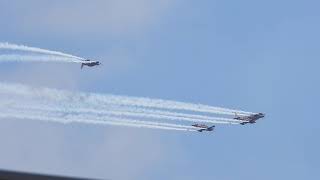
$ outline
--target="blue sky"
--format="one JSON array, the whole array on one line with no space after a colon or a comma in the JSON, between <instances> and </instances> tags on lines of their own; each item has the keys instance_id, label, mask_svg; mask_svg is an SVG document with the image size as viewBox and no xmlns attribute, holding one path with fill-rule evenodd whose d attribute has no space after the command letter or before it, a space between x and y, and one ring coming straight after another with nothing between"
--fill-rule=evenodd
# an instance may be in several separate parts
<instances>
[{"instance_id":1,"label":"blue sky","mask_svg":"<svg viewBox=\"0 0 320 180\"><path fill-rule=\"evenodd\" d=\"M318 179L320 167L319 122L317 118L320 87L319 80L320 55L319 50L320 32L318 1L274 1L260 2L251 0L239 1L197 1L167 0L159 2L151 0L138 0L134 2L128 0L108 1L98 0L88 1L47 1L31 0L27 2L3 0L0 4L0 41L22 44L66 52L84 57L99 59L105 64L101 67L83 70L72 64L31 64L7 63L0 66L0 81L14 82L72 90L169 99L267 113L267 117L255 125L249 126L219 126L214 134L187 133L129 128L103 127L79 124L65 125L33 121L1 120L0 133L1 148L0 153L0 168L89 177L119 179L218 179L226 180L237 179Z\"/></svg>"}]
</instances>

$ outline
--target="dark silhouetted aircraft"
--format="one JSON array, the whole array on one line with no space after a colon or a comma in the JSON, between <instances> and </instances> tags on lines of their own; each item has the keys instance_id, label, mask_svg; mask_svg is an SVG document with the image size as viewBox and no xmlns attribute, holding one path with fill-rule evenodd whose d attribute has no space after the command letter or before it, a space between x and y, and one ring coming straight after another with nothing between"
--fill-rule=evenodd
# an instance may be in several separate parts
<instances>
[{"instance_id":1,"label":"dark silhouetted aircraft","mask_svg":"<svg viewBox=\"0 0 320 180\"><path fill-rule=\"evenodd\" d=\"M200 129L196 130L200 132L207 131L213 131L215 127L214 125L210 127L204 124L193 124L192 126Z\"/></svg>"},{"instance_id":2,"label":"dark silhouetted aircraft","mask_svg":"<svg viewBox=\"0 0 320 180\"><path fill-rule=\"evenodd\" d=\"M248 116L238 116L235 112L235 118L233 119L243 121L243 122L239 124L244 125L249 123L252 124L256 123L256 121L260 119L265 117L265 114L261 113L255 114Z\"/></svg>"},{"instance_id":3,"label":"dark silhouetted aircraft","mask_svg":"<svg viewBox=\"0 0 320 180\"><path fill-rule=\"evenodd\" d=\"M100 65L102 64L98 61L94 61L89 59L85 60L84 61L81 65L81 70L83 67L84 66L92 67L95 66Z\"/></svg>"}]
</instances>

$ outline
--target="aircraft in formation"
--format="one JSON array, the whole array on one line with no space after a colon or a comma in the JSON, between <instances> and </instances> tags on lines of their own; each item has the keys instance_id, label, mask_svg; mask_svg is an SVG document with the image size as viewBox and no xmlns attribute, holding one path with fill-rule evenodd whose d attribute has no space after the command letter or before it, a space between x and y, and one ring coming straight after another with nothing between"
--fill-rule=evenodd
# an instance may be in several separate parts
<instances>
[{"instance_id":1,"label":"aircraft in formation","mask_svg":"<svg viewBox=\"0 0 320 180\"><path fill-rule=\"evenodd\" d=\"M252 124L256 123L256 121L260 119L265 117L265 114L263 113L259 113L247 116L238 116L235 112L235 117L233 119L241 121L242 122L238 124L244 125L247 124ZM192 126L196 128L198 132L209 131L214 131L215 126L210 126L203 124L193 124Z\"/></svg>"},{"instance_id":2,"label":"aircraft in formation","mask_svg":"<svg viewBox=\"0 0 320 180\"><path fill-rule=\"evenodd\" d=\"M235 118L233 119L243 121L240 123L241 125L250 124L248 123L252 124L256 123L256 121L260 119L265 117L265 114L261 113L255 114L248 116L238 116L235 112Z\"/></svg>"},{"instance_id":3,"label":"aircraft in formation","mask_svg":"<svg viewBox=\"0 0 320 180\"><path fill-rule=\"evenodd\" d=\"M81 69L85 66L91 67L100 65L102 64L98 61L90 60L91 59L86 59L86 61L85 59L81 65Z\"/></svg>"},{"instance_id":4,"label":"aircraft in formation","mask_svg":"<svg viewBox=\"0 0 320 180\"><path fill-rule=\"evenodd\" d=\"M191 126L198 128L197 132L198 131L200 132L207 131L214 131L215 126L214 125L210 127L204 124L194 124Z\"/></svg>"}]
</instances>

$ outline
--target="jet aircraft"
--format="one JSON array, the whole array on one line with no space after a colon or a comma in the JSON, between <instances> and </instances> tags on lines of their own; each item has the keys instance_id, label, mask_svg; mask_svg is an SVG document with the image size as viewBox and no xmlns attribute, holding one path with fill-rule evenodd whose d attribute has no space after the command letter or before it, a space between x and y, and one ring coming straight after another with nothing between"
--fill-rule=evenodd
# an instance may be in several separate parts
<instances>
[{"instance_id":1,"label":"jet aircraft","mask_svg":"<svg viewBox=\"0 0 320 180\"><path fill-rule=\"evenodd\" d=\"M214 131L215 126L214 125L210 127L204 124L193 124L192 126L200 129L196 130L200 132L207 131Z\"/></svg>"},{"instance_id":2,"label":"jet aircraft","mask_svg":"<svg viewBox=\"0 0 320 180\"><path fill-rule=\"evenodd\" d=\"M255 114L248 116L238 116L235 112L235 118L233 119L243 121L239 124L244 125L249 123L252 124L256 123L256 121L260 119L265 117L265 114L261 113Z\"/></svg>"},{"instance_id":3,"label":"jet aircraft","mask_svg":"<svg viewBox=\"0 0 320 180\"><path fill-rule=\"evenodd\" d=\"M102 64L98 61L94 61L89 59L85 60L84 61L81 65L81 69L85 66L91 67L99 65L100 65Z\"/></svg>"}]
</instances>

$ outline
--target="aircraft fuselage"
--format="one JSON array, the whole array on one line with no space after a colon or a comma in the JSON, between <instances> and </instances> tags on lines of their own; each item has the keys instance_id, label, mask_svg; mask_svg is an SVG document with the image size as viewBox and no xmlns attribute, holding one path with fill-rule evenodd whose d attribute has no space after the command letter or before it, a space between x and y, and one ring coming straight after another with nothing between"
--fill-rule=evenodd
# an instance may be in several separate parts
<instances>
[{"instance_id":1,"label":"aircraft fuselage","mask_svg":"<svg viewBox=\"0 0 320 180\"><path fill-rule=\"evenodd\" d=\"M98 61L94 61L87 59L89 60L85 60L81 65L81 70L83 67L84 66L92 67L95 66L100 65L102 64Z\"/></svg>"},{"instance_id":2,"label":"aircraft fuselage","mask_svg":"<svg viewBox=\"0 0 320 180\"><path fill-rule=\"evenodd\" d=\"M204 124L195 124L191 126L195 127L200 129L196 130L200 132L207 131L213 131L215 127L216 126L212 126L210 127Z\"/></svg>"},{"instance_id":3,"label":"aircraft fuselage","mask_svg":"<svg viewBox=\"0 0 320 180\"><path fill-rule=\"evenodd\" d=\"M234 118L234 119L242 121L245 121L241 123L240 124L244 125L249 123L252 124L256 123L256 121L260 119L265 117L265 114L261 113L257 113L259 114L256 114L248 116L238 116Z\"/></svg>"}]
</instances>

